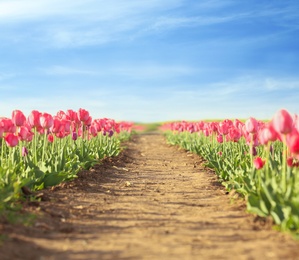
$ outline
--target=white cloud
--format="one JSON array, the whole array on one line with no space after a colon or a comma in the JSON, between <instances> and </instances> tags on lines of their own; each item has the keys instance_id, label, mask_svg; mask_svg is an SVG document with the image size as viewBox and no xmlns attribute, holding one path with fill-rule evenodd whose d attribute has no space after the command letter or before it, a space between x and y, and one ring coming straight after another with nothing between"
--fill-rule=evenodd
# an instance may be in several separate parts
<instances>
[{"instance_id":1,"label":"white cloud","mask_svg":"<svg viewBox=\"0 0 299 260\"><path fill-rule=\"evenodd\" d=\"M283 78L279 79L271 78L266 78L263 85L264 87L265 88L269 90L282 90L295 89L299 90L299 79L293 78Z\"/></svg>"},{"instance_id":2,"label":"white cloud","mask_svg":"<svg viewBox=\"0 0 299 260\"><path fill-rule=\"evenodd\" d=\"M185 8L188 3L182 0L153 0L149 1L131 0L122 1L120 0L112 0L108 1L100 0L41 0L37 1L29 0L5 0L0 2L0 26L8 26L12 23L16 28L26 26L26 22L35 22L31 35L22 31L24 30L13 31L11 36L2 34L3 39L9 39L9 41L19 41L30 38L34 41L38 40L42 45L61 48L66 47L87 46L105 44L116 41L127 41L152 33L184 27L207 26L215 24L219 24L246 19L251 19L255 17L273 17L279 15L280 19L276 19L279 23L283 24L285 20L289 21L298 18L292 9L288 8L259 10L250 10L246 12L239 12L233 11L225 15L211 15L210 11L216 8L220 9L233 4L233 1L200 1L200 3L192 3L198 11L199 15L190 16L175 14L167 15L167 11L172 9L179 10L180 7ZM287 22L294 27L294 23Z\"/></svg>"},{"instance_id":3,"label":"white cloud","mask_svg":"<svg viewBox=\"0 0 299 260\"><path fill-rule=\"evenodd\" d=\"M107 21L116 20L122 17L128 17L133 14L140 14L154 10L167 9L180 4L181 0L166 0L162 1L156 0L147 1L131 0L122 1L116 0L105 1L103 0L41 0L37 1L31 0L2 0L0 3L0 20L6 20L6 22L13 21L21 21L35 19L44 19L50 17L56 18L59 17L64 17L66 20L71 18L75 20L88 21L96 20L99 21Z\"/></svg>"},{"instance_id":4,"label":"white cloud","mask_svg":"<svg viewBox=\"0 0 299 260\"><path fill-rule=\"evenodd\" d=\"M118 74L134 78L153 78L151 79L159 78L163 78L176 77L186 75L190 75L194 73L195 72L194 68L186 66L180 65L160 65L162 64L142 65L141 63L141 65L121 67L116 67L115 69L115 73Z\"/></svg>"},{"instance_id":5,"label":"white cloud","mask_svg":"<svg viewBox=\"0 0 299 260\"><path fill-rule=\"evenodd\" d=\"M189 66L179 65L175 64L171 65L153 64L139 63L141 64L136 64L116 65L104 67L79 67L60 65L56 65L44 68L38 69L39 71L48 75L67 76L72 75L76 75L80 76L84 75L89 76L97 76L124 77L132 79L160 79L175 78L183 76L194 75L195 73L199 74L199 70Z\"/></svg>"},{"instance_id":6,"label":"white cloud","mask_svg":"<svg viewBox=\"0 0 299 260\"><path fill-rule=\"evenodd\" d=\"M58 66L53 66L43 69L41 69L39 70L49 75L65 76L74 75L93 75L97 74L96 72L92 70L76 68L72 67L62 66L56 65Z\"/></svg>"},{"instance_id":7,"label":"white cloud","mask_svg":"<svg viewBox=\"0 0 299 260\"><path fill-rule=\"evenodd\" d=\"M126 38L129 40L133 38L129 35L131 30L146 26L157 13L179 6L182 0L166 0L162 1L156 0L147 1L131 0L122 1L116 0L107 1L101 0L41 0L37 1L29 0L7 0L0 2L0 24L7 33L1 35L10 41L19 42L26 38L35 41L39 41L43 46L63 47L85 46L103 44ZM29 26L31 32L28 36L28 30L25 31L21 29L24 26ZM13 31L6 31L8 25L13 25ZM25 24L34 22L34 26Z\"/></svg>"}]
</instances>

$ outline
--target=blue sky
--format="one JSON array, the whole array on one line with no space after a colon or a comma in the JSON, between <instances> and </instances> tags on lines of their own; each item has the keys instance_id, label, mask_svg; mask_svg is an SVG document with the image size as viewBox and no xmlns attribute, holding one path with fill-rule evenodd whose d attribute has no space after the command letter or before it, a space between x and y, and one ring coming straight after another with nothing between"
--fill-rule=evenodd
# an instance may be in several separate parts
<instances>
[{"instance_id":1,"label":"blue sky","mask_svg":"<svg viewBox=\"0 0 299 260\"><path fill-rule=\"evenodd\" d=\"M248 1L228 0L143 0L38 0L0 0L0 116L10 116L13 109L19 109L28 115L33 109L54 114L59 110L86 108L94 118L110 117L115 119L147 122L177 120L195 120L211 118L247 118L251 116L259 118L271 118L278 109L285 108L292 113L299 113L299 0L252 0Z\"/></svg>"}]
</instances>

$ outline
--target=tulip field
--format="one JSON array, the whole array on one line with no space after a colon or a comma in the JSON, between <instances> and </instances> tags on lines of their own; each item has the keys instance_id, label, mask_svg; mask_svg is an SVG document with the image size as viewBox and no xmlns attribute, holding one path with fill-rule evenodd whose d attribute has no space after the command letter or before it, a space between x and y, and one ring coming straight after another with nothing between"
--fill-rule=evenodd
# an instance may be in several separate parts
<instances>
[{"instance_id":1,"label":"tulip field","mask_svg":"<svg viewBox=\"0 0 299 260\"><path fill-rule=\"evenodd\" d=\"M5 209L13 207L15 201L21 198L24 194L42 189L75 178L80 169L88 169L105 157L117 155L121 151L120 142L129 138L132 128L132 123L128 122L115 122L114 120L105 118L99 119L93 119L87 110L81 108L77 111L72 110L60 111L54 116L34 110L26 117L21 110L13 110L11 118L0 117L0 144L1 148L0 159L0 215Z\"/></svg>"},{"instance_id":2,"label":"tulip field","mask_svg":"<svg viewBox=\"0 0 299 260\"><path fill-rule=\"evenodd\" d=\"M241 194L246 200L248 211L263 217L271 217L281 230L298 232L299 228L299 115L292 115L286 110L282 109L276 113L270 121L266 122L251 118L244 120L203 121L191 122L186 121L167 123L162 126L167 142L173 145L178 145L201 156L205 161L205 166L213 169L228 191L234 190ZM34 110L26 117L21 110L13 110L11 118L0 117L0 215L8 209L12 208L25 196L39 190L76 178L79 171L83 169L88 170L94 165L99 163L103 158L118 155L121 150L121 142L129 139L135 126L130 122L117 122L109 118L93 119L87 110L81 108L77 110L58 111L56 115L41 112Z\"/></svg>"},{"instance_id":3,"label":"tulip field","mask_svg":"<svg viewBox=\"0 0 299 260\"><path fill-rule=\"evenodd\" d=\"M185 149L198 154L205 159L205 166L213 169L228 190L235 190L245 197L248 211L263 217L272 217L274 221L281 230L289 230L296 233L299 229L299 116L290 114L287 110L282 109L275 114L270 122L266 122L250 118L244 122L240 120L224 120L220 122L186 122L186 121L163 124L168 143L181 146Z\"/></svg>"}]
</instances>

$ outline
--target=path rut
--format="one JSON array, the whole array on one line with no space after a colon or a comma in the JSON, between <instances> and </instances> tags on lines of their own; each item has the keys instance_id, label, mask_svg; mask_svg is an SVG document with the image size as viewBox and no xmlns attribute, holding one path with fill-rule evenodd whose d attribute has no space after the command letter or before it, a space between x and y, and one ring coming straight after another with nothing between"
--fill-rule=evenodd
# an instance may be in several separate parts
<instances>
[{"instance_id":1,"label":"path rut","mask_svg":"<svg viewBox=\"0 0 299 260\"><path fill-rule=\"evenodd\" d=\"M36 205L29 204L29 209L39 215L35 225L25 228L9 226L2 228L9 238L0 249L0 259L7 259L152 259L294 259L299 259L299 243L287 235L274 231L268 221L262 221L247 213L243 202L226 194L224 188L220 186L215 175L203 168L201 158L178 148L166 144L163 136L159 134L136 135L131 142L127 143L127 147L119 157L107 160L104 164L96 166L92 171L82 172L77 180L44 192L49 199Z\"/></svg>"}]
</instances>

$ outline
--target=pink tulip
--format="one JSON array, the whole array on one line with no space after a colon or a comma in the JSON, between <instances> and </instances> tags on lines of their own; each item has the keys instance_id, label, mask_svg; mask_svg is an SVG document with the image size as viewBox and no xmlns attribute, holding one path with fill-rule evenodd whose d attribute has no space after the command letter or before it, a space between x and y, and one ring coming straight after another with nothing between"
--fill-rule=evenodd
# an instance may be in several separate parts
<instances>
[{"instance_id":1,"label":"pink tulip","mask_svg":"<svg viewBox=\"0 0 299 260\"><path fill-rule=\"evenodd\" d=\"M89 132L93 137L97 136L98 132L97 133L97 129L95 125L91 125L89 129Z\"/></svg>"},{"instance_id":2,"label":"pink tulip","mask_svg":"<svg viewBox=\"0 0 299 260\"><path fill-rule=\"evenodd\" d=\"M27 119L30 126L35 128L39 128L41 127L40 120L40 115L41 113L39 111L35 110L33 110L28 117L28 119Z\"/></svg>"},{"instance_id":3,"label":"pink tulip","mask_svg":"<svg viewBox=\"0 0 299 260\"><path fill-rule=\"evenodd\" d=\"M89 118L89 112L87 110L80 108L77 113L78 119L82 122L86 122Z\"/></svg>"},{"instance_id":4,"label":"pink tulip","mask_svg":"<svg viewBox=\"0 0 299 260\"><path fill-rule=\"evenodd\" d=\"M92 118L90 115L87 120L83 122L86 126L90 126L92 122Z\"/></svg>"},{"instance_id":5,"label":"pink tulip","mask_svg":"<svg viewBox=\"0 0 299 260\"><path fill-rule=\"evenodd\" d=\"M48 129L52 127L54 123L52 115L51 115L47 113L44 113L40 114L40 124L43 129Z\"/></svg>"},{"instance_id":6,"label":"pink tulip","mask_svg":"<svg viewBox=\"0 0 299 260\"><path fill-rule=\"evenodd\" d=\"M26 126L21 126L18 131L18 134L19 140L23 141L27 141L28 138L31 133Z\"/></svg>"},{"instance_id":7,"label":"pink tulip","mask_svg":"<svg viewBox=\"0 0 299 260\"><path fill-rule=\"evenodd\" d=\"M264 145L268 143L270 141L276 141L278 137L277 133L274 129L272 125L273 124L267 124L266 126L259 131L258 136L260 143Z\"/></svg>"},{"instance_id":8,"label":"pink tulip","mask_svg":"<svg viewBox=\"0 0 299 260\"><path fill-rule=\"evenodd\" d=\"M71 132L71 121L66 119L64 119L60 121L61 125L61 131L62 131L68 134Z\"/></svg>"},{"instance_id":9,"label":"pink tulip","mask_svg":"<svg viewBox=\"0 0 299 260\"><path fill-rule=\"evenodd\" d=\"M5 117L1 117L3 118L0 118L0 128L4 129L3 130L3 132L8 133L15 133L16 129L16 127L13 122L12 119L10 119Z\"/></svg>"},{"instance_id":10,"label":"pink tulip","mask_svg":"<svg viewBox=\"0 0 299 260\"><path fill-rule=\"evenodd\" d=\"M15 126L23 126L25 124L26 120L26 118L22 111L18 110L14 110L12 113L12 122L13 122Z\"/></svg>"},{"instance_id":11,"label":"pink tulip","mask_svg":"<svg viewBox=\"0 0 299 260\"><path fill-rule=\"evenodd\" d=\"M233 123L233 124L235 127L236 128L240 130L241 131L244 125L244 123L237 119L235 119Z\"/></svg>"},{"instance_id":12,"label":"pink tulip","mask_svg":"<svg viewBox=\"0 0 299 260\"><path fill-rule=\"evenodd\" d=\"M60 119L58 117L54 117L53 120L53 124L51 128L50 129L52 133L56 133L60 132L63 128L63 126Z\"/></svg>"},{"instance_id":13,"label":"pink tulip","mask_svg":"<svg viewBox=\"0 0 299 260\"><path fill-rule=\"evenodd\" d=\"M287 134L291 132L293 128L293 119L292 117L287 110L283 109L280 109L275 115L272 120L273 128L274 126L275 131L281 134Z\"/></svg>"},{"instance_id":14,"label":"pink tulip","mask_svg":"<svg viewBox=\"0 0 299 260\"><path fill-rule=\"evenodd\" d=\"M254 165L256 169L260 169L263 168L264 164L265 164L265 160L261 160L263 159L259 157L256 157L253 162Z\"/></svg>"},{"instance_id":15,"label":"pink tulip","mask_svg":"<svg viewBox=\"0 0 299 260\"><path fill-rule=\"evenodd\" d=\"M295 113L293 122L294 128L296 128L297 131L299 131L299 116L296 114Z\"/></svg>"},{"instance_id":16,"label":"pink tulip","mask_svg":"<svg viewBox=\"0 0 299 260\"><path fill-rule=\"evenodd\" d=\"M116 133L120 133L121 129L120 130L120 125L116 123L115 122L114 128ZM129 132L131 130L127 129L125 130Z\"/></svg>"},{"instance_id":17,"label":"pink tulip","mask_svg":"<svg viewBox=\"0 0 299 260\"><path fill-rule=\"evenodd\" d=\"M60 110L56 113L56 117L61 120L64 119L68 119L68 117L64 111Z\"/></svg>"},{"instance_id":18,"label":"pink tulip","mask_svg":"<svg viewBox=\"0 0 299 260\"><path fill-rule=\"evenodd\" d=\"M245 130L249 133L253 134L257 132L258 128L258 121L254 118L250 117L245 123Z\"/></svg>"},{"instance_id":19,"label":"pink tulip","mask_svg":"<svg viewBox=\"0 0 299 260\"><path fill-rule=\"evenodd\" d=\"M5 139L7 146L12 147L13 147L17 146L19 141L17 136L16 135L12 133L8 133L5 137Z\"/></svg>"},{"instance_id":20,"label":"pink tulip","mask_svg":"<svg viewBox=\"0 0 299 260\"><path fill-rule=\"evenodd\" d=\"M229 130L229 126L230 127L228 123L224 122L220 122L222 123L219 123L218 128L218 133L221 135L227 135Z\"/></svg>"},{"instance_id":21,"label":"pink tulip","mask_svg":"<svg viewBox=\"0 0 299 260\"><path fill-rule=\"evenodd\" d=\"M229 132L227 136L228 140L235 142L238 142L242 135L239 129L233 127L229 129Z\"/></svg>"},{"instance_id":22,"label":"pink tulip","mask_svg":"<svg viewBox=\"0 0 299 260\"><path fill-rule=\"evenodd\" d=\"M217 138L217 142L219 143L223 143L223 136L222 135L218 135Z\"/></svg>"},{"instance_id":23,"label":"pink tulip","mask_svg":"<svg viewBox=\"0 0 299 260\"><path fill-rule=\"evenodd\" d=\"M78 125L80 122L80 120L78 118L78 114L73 110L70 109L66 111L66 114L69 120Z\"/></svg>"},{"instance_id":24,"label":"pink tulip","mask_svg":"<svg viewBox=\"0 0 299 260\"><path fill-rule=\"evenodd\" d=\"M4 137L3 136L4 131L5 133L4 128L4 124L1 119L0 117L0 138Z\"/></svg>"}]
</instances>

